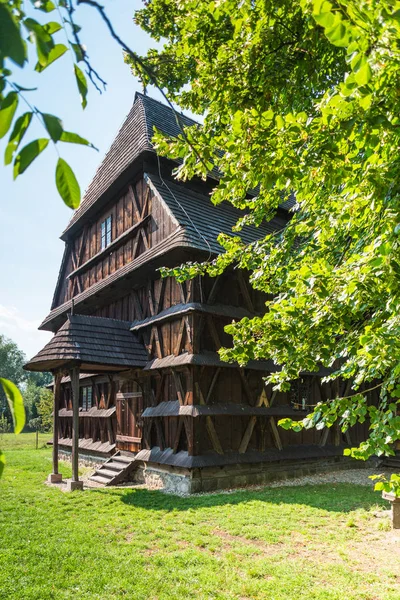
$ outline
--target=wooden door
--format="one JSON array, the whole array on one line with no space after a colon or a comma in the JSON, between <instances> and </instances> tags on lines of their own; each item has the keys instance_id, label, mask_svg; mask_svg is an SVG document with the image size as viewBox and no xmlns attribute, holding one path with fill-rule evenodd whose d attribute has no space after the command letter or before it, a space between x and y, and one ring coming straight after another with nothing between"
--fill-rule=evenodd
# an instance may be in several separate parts
<instances>
[{"instance_id":1,"label":"wooden door","mask_svg":"<svg viewBox=\"0 0 400 600\"><path fill-rule=\"evenodd\" d=\"M117 449L133 452L137 452L141 450L142 446L142 424L143 398L141 390L134 391L122 391L116 395L117 436L116 437Z\"/></svg>"}]
</instances>

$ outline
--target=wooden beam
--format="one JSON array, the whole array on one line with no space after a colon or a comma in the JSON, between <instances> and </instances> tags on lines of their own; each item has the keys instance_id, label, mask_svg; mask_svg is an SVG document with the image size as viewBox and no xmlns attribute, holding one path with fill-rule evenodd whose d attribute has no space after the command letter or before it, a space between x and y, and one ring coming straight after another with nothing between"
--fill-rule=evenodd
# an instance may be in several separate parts
<instances>
[{"instance_id":1,"label":"wooden beam","mask_svg":"<svg viewBox=\"0 0 400 600\"><path fill-rule=\"evenodd\" d=\"M147 215L147 211L149 202L150 188L147 186L141 214L141 219L142 219Z\"/></svg>"},{"instance_id":2,"label":"wooden beam","mask_svg":"<svg viewBox=\"0 0 400 600\"><path fill-rule=\"evenodd\" d=\"M73 409L72 430L72 482L79 482L79 473L78 469L79 453L79 367L72 368L70 373L72 392Z\"/></svg>"},{"instance_id":3,"label":"wooden beam","mask_svg":"<svg viewBox=\"0 0 400 600\"><path fill-rule=\"evenodd\" d=\"M158 314L160 311L160 305L162 305L166 279L162 278L160 281L158 292L155 296L154 309L155 314Z\"/></svg>"},{"instance_id":4,"label":"wooden beam","mask_svg":"<svg viewBox=\"0 0 400 600\"><path fill-rule=\"evenodd\" d=\"M216 382L221 371L221 367L218 367L215 372L212 379L205 401L205 402L207 405L209 401L216 383Z\"/></svg>"},{"instance_id":5,"label":"wooden beam","mask_svg":"<svg viewBox=\"0 0 400 600\"><path fill-rule=\"evenodd\" d=\"M53 446L52 450L53 470L52 475L57 477L50 477L50 481L54 483L60 481L61 483L61 475L59 474L58 463L58 451L59 429L59 414L60 406L61 386L62 372L57 372L54 376L54 385L53 389L54 393L54 403L53 426Z\"/></svg>"},{"instance_id":6,"label":"wooden beam","mask_svg":"<svg viewBox=\"0 0 400 600\"><path fill-rule=\"evenodd\" d=\"M130 197L132 201L134 217L135 222L139 222L140 220L140 215L138 198L136 192L135 186L133 186L129 185L128 190L128 194Z\"/></svg>"},{"instance_id":7,"label":"wooden beam","mask_svg":"<svg viewBox=\"0 0 400 600\"><path fill-rule=\"evenodd\" d=\"M245 453L247 449L249 443L255 426L257 417L255 416L251 416L248 422L246 429L239 447L239 453Z\"/></svg>"},{"instance_id":8,"label":"wooden beam","mask_svg":"<svg viewBox=\"0 0 400 600\"><path fill-rule=\"evenodd\" d=\"M221 347L221 343L212 315L207 315L206 317L210 333L215 345L217 352Z\"/></svg>"},{"instance_id":9,"label":"wooden beam","mask_svg":"<svg viewBox=\"0 0 400 600\"><path fill-rule=\"evenodd\" d=\"M181 434L183 425L183 420L179 418L177 430L173 446L173 453L175 454L177 451L179 444Z\"/></svg>"},{"instance_id":10,"label":"wooden beam","mask_svg":"<svg viewBox=\"0 0 400 600\"><path fill-rule=\"evenodd\" d=\"M221 279L221 276L219 275L216 277L209 295L207 299L207 303L209 304L213 304L216 296L218 286Z\"/></svg>"},{"instance_id":11,"label":"wooden beam","mask_svg":"<svg viewBox=\"0 0 400 600\"><path fill-rule=\"evenodd\" d=\"M243 389L247 398L249 405L252 406L254 405L254 400L251 393L243 368L239 367L238 366L238 370L241 380Z\"/></svg>"},{"instance_id":12,"label":"wooden beam","mask_svg":"<svg viewBox=\"0 0 400 600\"><path fill-rule=\"evenodd\" d=\"M181 320L178 336L175 348L174 349L174 356L178 356L180 353L185 327L185 320L184 316Z\"/></svg>"},{"instance_id":13,"label":"wooden beam","mask_svg":"<svg viewBox=\"0 0 400 600\"><path fill-rule=\"evenodd\" d=\"M186 303L189 303L192 299L193 284L193 280L191 279L186 282Z\"/></svg>"},{"instance_id":14,"label":"wooden beam","mask_svg":"<svg viewBox=\"0 0 400 600\"><path fill-rule=\"evenodd\" d=\"M283 450L283 445L280 436L278 428L274 417L270 417L268 420L276 446L279 450ZM274 391L272 395L270 401L268 398L264 387L258 401L257 406L265 405L266 407L270 407L273 403L277 395L277 391Z\"/></svg>"},{"instance_id":15,"label":"wooden beam","mask_svg":"<svg viewBox=\"0 0 400 600\"><path fill-rule=\"evenodd\" d=\"M187 394L185 394L183 388L181 379L179 374L174 370L172 372L175 385L177 393L177 396L180 404L182 407L185 403L186 398Z\"/></svg>"},{"instance_id":16,"label":"wooden beam","mask_svg":"<svg viewBox=\"0 0 400 600\"><path fill-rule=\"evenodd\" d=\"M278 450L282 450L283 447L280 436L274 417L270 417L269 422L272 432L274 438L275 444L278 449Z\"/></svg>"},{"instance_id":17,"label":"wooden beam","mask_svg":"<svg viewBox=\"0 0 400 600\"><path fill-rule=\"evenodd\" d=\"M257 416L252 416L249 420L246 429L239 447L239 453L244 453L247 451L248 445L252 436L254 428L256 424L257 420ZM264 405L268 408L274 401L276 396L276 392L273 393L270 400L268 398L264 387L255 405L257 407L261 407ZM279 433L274 417L270 417L269 422L272 432L276 447L280 450L283 448ZM243 376L244 379L244 373Z\"/></svg>"},{"instance_id":18,"label":"wooden beam","mask_svg":"<svg viewBox=\"0 0 400 600\"><path fill-rule=\"evenodd\" d=\"M133 300L135 309L137 314L137 318L138 320L142 320L143 318L143 312L142 307L139 300L138 295L136 290L135 289L132 293Z\"/></svg>"},{"instance_id":19,"label":"wooden beam","mask_svg":"<svg viewBox=\"0 0 400 600\"><path fill-rule=\"evenodd\" d=\"M224 452L215 429L214 424L210 416L206 416L206 427L208 435L213 447L214 451L221 455L225 453ZM200 386L198 382L196 382L195 385L200 405L205 405L206 403L202 392ZM215 380L215 374L214 377Z\"/></svg>"}]
</instances>

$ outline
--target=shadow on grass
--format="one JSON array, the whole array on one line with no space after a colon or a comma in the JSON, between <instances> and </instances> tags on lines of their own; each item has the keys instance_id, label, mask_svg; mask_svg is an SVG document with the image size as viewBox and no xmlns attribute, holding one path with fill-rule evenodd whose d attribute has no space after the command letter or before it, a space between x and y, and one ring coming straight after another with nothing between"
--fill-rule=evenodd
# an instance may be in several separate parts
<instances>
[{"instance_id":1,"label":"shadow on grass","mask_svg":"<svg viewBox=\"0 0 400 600\"><path fill-rule=\"evenodd\" d=\"M121 494L107 489L107 493L118 495L123 503L134 508L140 508L152 511L184 511L223 506L231 506L263 502L271 504L299 506L303 505L317 509L332 512L348 513L358 509L368 510L379 505L386 507L386 503L381 499L380 495L365 486L346 484L341 483L298 487L272 488L253 491L249 490L242 490L231 493L217 493L205 495L195 495L188 497L182 497L165 494L159 491L140 489L128 489Z\"/></svg>"}]
</instances>

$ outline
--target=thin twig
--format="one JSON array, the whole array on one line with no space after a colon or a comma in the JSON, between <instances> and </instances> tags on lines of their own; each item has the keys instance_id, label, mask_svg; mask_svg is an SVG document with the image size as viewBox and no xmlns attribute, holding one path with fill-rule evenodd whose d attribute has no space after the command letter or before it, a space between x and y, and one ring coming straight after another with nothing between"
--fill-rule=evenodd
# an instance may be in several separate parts
<instances>
[{"instance_id":1,"label":"thin twig","mask_svg":"<svg viewBox=\"0 0 400 600\"><path fill-rule=\"evenodd\" d=\"M185 141L201 163L206 169L208 171L207 165L189 139L184 130L184 126L181 117L178 113L162 88L158 83L155 75L142 58L127 45L119 36L114 29L114 28L103 7L94 0L77 0L77 5L85 4L91 6L97 10L105 23L112 37L130 57L135 64L139 66L148 77L151 82L160 92L170 108L172 109L175 119ZM74 30L74 34L79 40L79 38Z\"/></svg>"},{"instance_id":2,"label":"thin twig","mask_svg":"<svg viewBox=\"0 0 400 600\"><path fill-rule=\"evenodd\" d=\"M71 0L68 0L66 4L66 9L69 15L72 32L75 42L79 47L81 51L82 55L83 62L85 63L87 70L87 74L89 78L93 85L100 94L102 91L98 84L98 82L102 85L105 92L107 84L102 78L97 71L93 68L91 64L87 53L79 37L77 29L76 30L77 25L74 21L73 16L74 8Z\"/></svg>"}]
</instances>

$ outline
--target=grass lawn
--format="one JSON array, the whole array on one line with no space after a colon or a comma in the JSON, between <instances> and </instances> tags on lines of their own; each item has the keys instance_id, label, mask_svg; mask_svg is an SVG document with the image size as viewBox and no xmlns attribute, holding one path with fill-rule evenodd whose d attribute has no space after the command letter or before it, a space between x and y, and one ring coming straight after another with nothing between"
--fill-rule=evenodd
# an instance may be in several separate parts
<instances>
[{"instance_id":1,"label":"grass lawn","mask_svg":"<svg viewBox=\"0 0 400 600\"><path fill-rule=\"evenodd\" d=\"M51 469L51 449L44 447L34 450L34 434L15 436L10 434L0 437L0 445L6 452L7 466L0 484L0 598L36 600L58 599L93 599L168 600L193 598L204 599L331 600L400 600L400 535L390 532L388 518L374 516L387 507L376 493L365 487L343 484L279 488L186 498L166 496L160 492L126 488L96 489L68 494L42 484ZM68 463L62 463L62 473L69 477L71 473ZM49 438L41 435L41 443Z\"/></svg>"}]
</instances>

